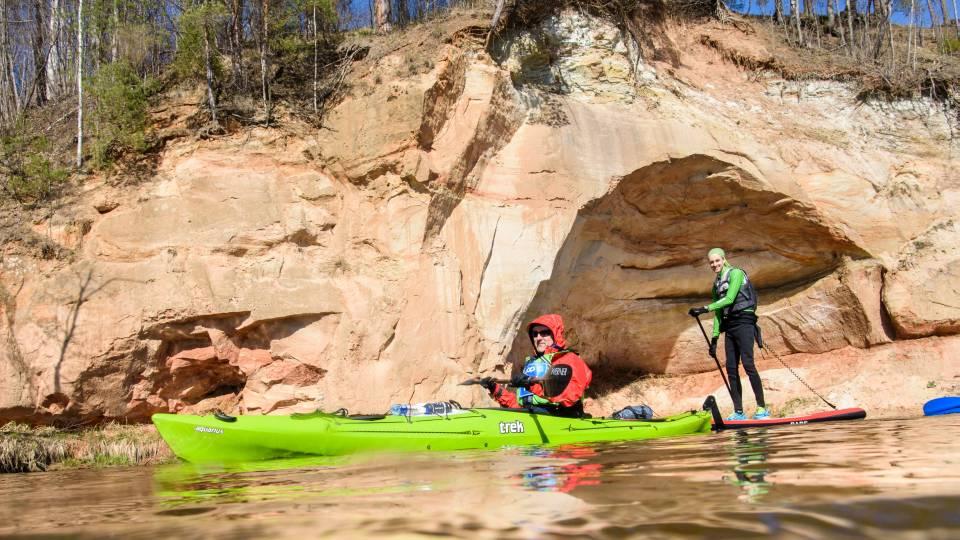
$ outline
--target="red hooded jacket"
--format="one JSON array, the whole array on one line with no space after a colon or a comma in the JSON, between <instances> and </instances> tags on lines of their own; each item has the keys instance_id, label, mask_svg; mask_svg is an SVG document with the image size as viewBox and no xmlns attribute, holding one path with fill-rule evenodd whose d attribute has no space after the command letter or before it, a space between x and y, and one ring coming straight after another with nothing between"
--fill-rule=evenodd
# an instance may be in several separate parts
<instances>
[{"instance_id":1,"label":"red hooded jacket","mask_svg":"<svg viewBox=\"0 0 960 540\"><path fill-rule=\"evenodd\" d=\"M549 328L554 338L554 346L548 348L543 354L556 353L552 358L550 366L567 365L572 371L572 376L567 386L559 395L552 397L545 396L543 386L539 384L534 384L529 388L532 393L563 407L571 407L579 402L592 379L592 372L583 360L575 353L571 351L565 351L566 343L563 333L564 325L562 317L556 314L549 314L538 317L527 325L527 332L533 344L533 339L530 333L531 328L537 324ZM516 408L521 406L518 401L515 393L507 392L504 386L498 384L489 394L503 407Z\"/></svg>"}]
</instances>

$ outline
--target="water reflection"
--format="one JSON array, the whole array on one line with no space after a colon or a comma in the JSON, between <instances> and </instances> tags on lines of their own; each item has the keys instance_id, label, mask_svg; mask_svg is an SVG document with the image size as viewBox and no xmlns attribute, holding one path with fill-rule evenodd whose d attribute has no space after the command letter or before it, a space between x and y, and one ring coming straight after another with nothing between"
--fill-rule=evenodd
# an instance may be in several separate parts
<instances>
[{"instance_id":1,"label":"water reflection","mask_svg":"<svg viewBox=\"0 0 960 540\"><path fill-rule=\"evenodd\" d=\"M488 451L363 456L331 459L315 458L218 467L174 466L0 476L0 533L62 534L70 537L191 538L415 537L436 535L462 538L622 537L633 536L714 538L734 536L960 538L960 415L901 421L874 421L735 432L646 441L544 448L517 448Z\"/></svg>"},{"instance_id":2,"label":"water reflection","mask_svg":"<svg viewBox=\"0 0 960 540\"><path fill-rule=\"evenodd\" d=\"M439 480L419 481L399 476L396 471L406 461L403 456L360 455L352 457L342 456L332 458L314 457L212 466L202 466L185 463L157 468L154 474L155 494L158 502L164 509L199 504L212 504L228 507L235 505L270 503L276 501L296 504L305 503L315 504L321 507L327 504L325 500L335 501L369 497L387 497L434 490L445 484ZM414 456L407 465L415 465L419 457Z\"/></svg>"},{"instance_id":3,"label":"water reflection","mask_svg":"<svg viewBox=\"0 0 960 540\"><path fill-rule=\"evenodd\" d=\"M567 446L558 448L531 448L523 451L524 455L548 459L548 464L532 467L525 470L519 475L522 487L529 490L542 492L549 491L568 493L581 486L599 485L602 468L601 463L583 463L583 461L596 456L597 452L594 448L583 446ZM568 463L552 463L553 460L573 460Z\"/></svg>"},{"instance_id":4,"label":"water reflection","mask_svg":"<svg viewBox=\"0 0 960 540\"><path fill-rule=\"evenodd\" d=\"M769 451L768 439L770 435L767 428L757 430L738 430L733 433L733 449L734 465L732 469L734 476L723 476L725 480L739 487L741 492L738 498L743 501L751 503L758 503L770 491L771 483L765 480L770 470L767 463Z\"/></svg>"}]
</instances>

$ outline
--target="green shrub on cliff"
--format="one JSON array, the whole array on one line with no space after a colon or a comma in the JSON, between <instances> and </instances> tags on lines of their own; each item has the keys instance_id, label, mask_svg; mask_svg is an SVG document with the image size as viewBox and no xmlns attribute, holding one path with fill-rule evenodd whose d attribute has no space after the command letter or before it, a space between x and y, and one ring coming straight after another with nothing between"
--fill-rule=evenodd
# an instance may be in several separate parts
<instances>
[{"instance_id":1,"label":"green shrub on cliff","mask_svg":"<svg viewBox=\"0 0 960 540\"><path fill-rule=\"evenodd\" d=\"M92 129L91 134L93 139L91 149L94 166L99 168L109 165L118 156L128 150L141 152L147 148L146 128L147 124L147 90L144 83L131 66L123 61L103 66L87 84L89 94L93 103L91 114Z\"/></svg>"},{"instance_id":2,"label":"green shrub on cliff","mask_svg":"<svg viewBox=\"0 0 960 540\"><path fill-rule=\"evenodd\" d=\"M51 155L50 144L46 136L37 134L35 129L32 134L21 123L0 135L0 199L11 199L22 204L33 205L51 198L67 180L69 176L68 170L57 165Z\"/></svg>"},{"instance_id":3,"label":"green shrub on cliff","mask_svg":"<svg viewBox=\"0 0 960 540\"><path fill-rule=\"evenodd\" d=\"M217 26L222 24L227 20L228 14L224 5L212 2L207 2L189 7L180 17L180 34L178 42L176 55L173 62L172 67L178 79L199 81L204 79L206 70L205 57L205 46L210 45L210 61L213 77L217 81L222 81L224 76L224 67L214 39L205 40L204 31L209 39Z\"/></svg>"}]
</instances>

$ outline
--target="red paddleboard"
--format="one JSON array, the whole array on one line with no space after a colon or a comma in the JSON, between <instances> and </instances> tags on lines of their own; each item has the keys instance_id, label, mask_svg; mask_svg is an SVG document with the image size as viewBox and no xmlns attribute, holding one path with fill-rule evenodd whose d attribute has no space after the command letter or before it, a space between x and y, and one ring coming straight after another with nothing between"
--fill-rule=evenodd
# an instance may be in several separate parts
<instances>
[{"instance_id":1,"label":"red paddleboard","mask_svg":"<svg viewBox=\"0 0 960 540\"><path fill-rule=\"evenodd\" d=\"M749 419L745 420L723 420L713 396L709 396L703 406L704 410L710 410L713 414L713 429L717 430L790 425L800 425L823 422L864 419L867 411L859 408L851 408L819 412L806 415L781 418L771 418L760 420Z\"/></svg>"}]
</instances>

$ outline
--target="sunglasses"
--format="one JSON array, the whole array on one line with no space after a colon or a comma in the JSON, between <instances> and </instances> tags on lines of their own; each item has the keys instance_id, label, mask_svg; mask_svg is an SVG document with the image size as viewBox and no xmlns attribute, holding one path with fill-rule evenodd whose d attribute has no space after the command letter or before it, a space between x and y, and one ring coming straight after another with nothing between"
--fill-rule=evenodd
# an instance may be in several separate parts
<instances>
[{"instance_id":1,"label":"sunglasses","mask_svg":"<svg viewBox=\"0 0 960 540\"><path fill-rule=\"evenodd\" d=\"M531 332L531 336L534 337L546 337L548 336L552 337L552 332L549 330L532 330Z\"/></svg>"}]
</instances>

